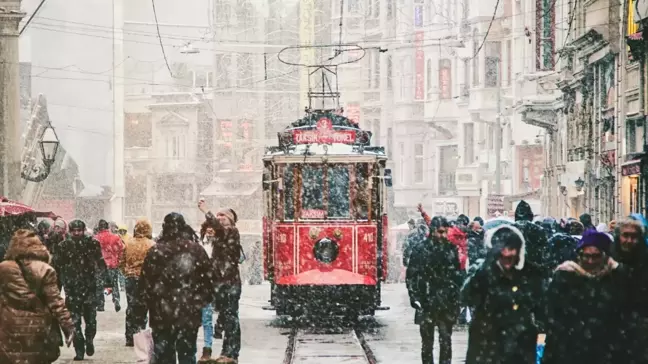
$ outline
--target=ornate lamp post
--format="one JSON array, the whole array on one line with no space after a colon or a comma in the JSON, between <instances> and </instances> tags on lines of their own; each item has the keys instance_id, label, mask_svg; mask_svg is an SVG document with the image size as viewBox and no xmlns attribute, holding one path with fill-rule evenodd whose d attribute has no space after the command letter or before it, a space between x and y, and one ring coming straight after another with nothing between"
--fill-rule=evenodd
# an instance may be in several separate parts
<instances>
[{"instance_id":1,"label":"ornate lamp post","mask_svg":"<svg viewBox=\"0 0 648 364\"><path fill-rule=\"evenodd\" d=\"M51 168L55 160L59 145L59 140L53 127L49 124L42 133L39 141L38 141L40 148L42 160L42 164L38 164L31 167L29 171L21 170L21 176L22 178L28 181L37 183L44 181L49 176Z\"/></svg>"}]
</instances>

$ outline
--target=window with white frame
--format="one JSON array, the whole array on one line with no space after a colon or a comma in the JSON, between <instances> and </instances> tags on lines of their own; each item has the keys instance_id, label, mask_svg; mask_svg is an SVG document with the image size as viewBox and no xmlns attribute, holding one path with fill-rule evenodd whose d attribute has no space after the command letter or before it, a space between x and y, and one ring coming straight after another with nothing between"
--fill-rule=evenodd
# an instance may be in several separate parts
<instances>
[{"instance_id":1,"label":"window with white frame","mask_svg":"<svg viewBox=\"0 0 648 364\"><path fill-rule=\"evenodd\" d=\"M392 91L393 87L393 62L392 57L390 54L387 59L387 63L386 67L387 69L387 89Z\"/></svg>"},{"instance_id":2,"label":"window with white frame","mask_svg":"<svg viewBox=\"0 0 648 364\"><path fill-rule=\"evenodd\" d=\"M387 20L389 20L393 19L394 6L393 1L394 0L386 0L386 14Z\"/></svg>"},{"instance_id":3,"label":"window with white frame","mask_svg":"<svg viewBox=\"0 0 648 364\"><path fill-rule=\"evenodd\" d=\"M180 159L184 158L185 154L185 149L184 136L176 135L171 136L166 136L166 154L167 158L174 159Z\"/></svg>"},{"instance_id":4,"label":"window with white frame","mask_svg":"<svg viewBox=\"0 0 648 364\"><path fill-rule=\"evenodd\" d=\"M424 155L423 150L424 152L423 144L414 144L414 182L418 184L424 182Z\"/></svg>"},{"instance_id":5,"label":"window with white frame","mask_svg":"<svg viewBox=\"0 0 648 364\"><path fill-rule=\"evenodd\" d=\"M367 60L367 88L373 88L375 89L380 87L380 54L376 51L371 51L373 52L368 52L366 56Z\"/></svg>"},{"instance_id":6,"label":"window with white frame","mask_svg":"<svg viewBox=\"0 0 648 364\"><path fill-rule=\"evenodd\" d=\"M366 2L365 12L367 18L379 18L380 14L380 0L365 0Z\"/></svg>"},{"instance_id":7,"label":"window with white frame","mask_svg":"<svg viewBox=\"0 0 648 364\"><path fill-rule=\"evenodd\" d=\"M484 62L485 74L485 87L497 87L501 85L501 43L497 41L487 41L484 46L485 50L485 58Z\"/></svg>"}]
</instances>

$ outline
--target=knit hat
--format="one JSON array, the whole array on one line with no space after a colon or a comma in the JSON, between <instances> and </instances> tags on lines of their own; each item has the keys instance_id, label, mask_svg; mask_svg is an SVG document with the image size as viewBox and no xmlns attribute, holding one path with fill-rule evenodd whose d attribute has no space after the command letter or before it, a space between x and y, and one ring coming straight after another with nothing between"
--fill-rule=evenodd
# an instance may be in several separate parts
<instances>
[{"instance_id":1,"label":"knit hat","mask_svg":"<svg viewBox=\"0 0 648 364\"><path fill-rule=\"evenodd\" d=\"M235 225L236 224L238 220L237 215L233 209L229 209L225 208L218 211L218 213L225 216L231 221L232 225Z\"/></svg>"},{"instance_id":2,"label":"knit hat","mask_svg":"<svg viewBox=\"0 0 648 364\"><path fill-rule=\"evenodd\" d=\"M591 232L584 236L579 242L577 246L577 252L589 246L593 246L606 253L609 253L610 247L612 241L608 235L604 233L598 232Z\"/></svg>"}]
</instances>

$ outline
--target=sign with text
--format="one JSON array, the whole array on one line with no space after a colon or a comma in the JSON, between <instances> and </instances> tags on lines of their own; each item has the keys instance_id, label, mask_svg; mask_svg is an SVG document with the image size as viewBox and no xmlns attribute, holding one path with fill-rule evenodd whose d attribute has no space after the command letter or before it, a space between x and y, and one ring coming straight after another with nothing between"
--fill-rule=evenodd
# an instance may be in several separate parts
<instances>
[{"instance_id":1,"label":"sign with text","mask_svg":"<svg viewBox=\"0 0 648 364\"><path fill-rule=\"evenodd\" d=\"M355 131L349 130L337 131L333 129L332 121L328 118L324 117L318 120L316 130L297 130L293 132L293 140L295 144L331 144L335 143L342 144L351 144L355 143L356 137Z\"/></svg>"},{"instance_id":2,"label":"sign with text","mask_svg":"<svg viewBox=\"0 0 648 364\"><path fill-rule=\"evenodd\" d=\"M301 214L301 218L304 219L322 219L326 218L326 211L324 210L310 209L312 210L302 210Z\"/></svg>"},{"instance_id":3,"label":"sign with text","mask_svg":"<svg viewBox=\"0 0 648 364\"><path fill-rule=\"evenodd\" d=\"M641 173L641 165L640 161L637 161L627 164L621 166L622 172L622 176L626 176L637 175Z\"/></svg>"}]
</instances>

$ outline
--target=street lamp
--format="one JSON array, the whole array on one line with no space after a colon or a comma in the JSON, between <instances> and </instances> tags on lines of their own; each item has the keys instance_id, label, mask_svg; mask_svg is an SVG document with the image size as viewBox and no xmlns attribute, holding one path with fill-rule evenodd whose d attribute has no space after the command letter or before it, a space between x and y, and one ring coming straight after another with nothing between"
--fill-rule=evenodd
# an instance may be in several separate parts
<instances>
[{"instance_id":1,"label":"street lamp","mask_svg":"<svg viewBox=\"0 0 648 364\"><path fill-rule=\"evenodd\" d=\"M39 142L42 160L42 165L33 165L28 172L21 170L21 177L26 180L32 182L36 182L36 183L44 181L49 175L51 170L51 167L54 163L60 142L53 127L52 127L50 122L41 135Z\"/></svg>"}]
</instances>

